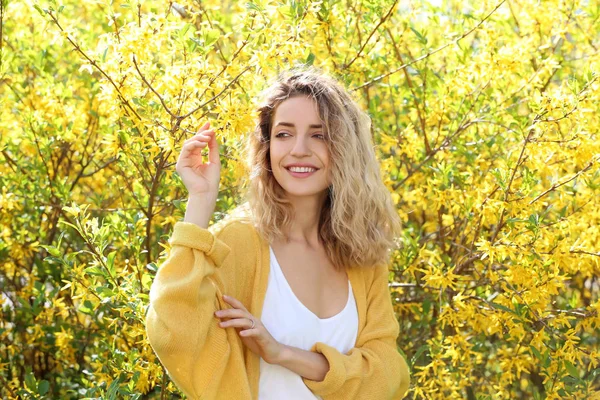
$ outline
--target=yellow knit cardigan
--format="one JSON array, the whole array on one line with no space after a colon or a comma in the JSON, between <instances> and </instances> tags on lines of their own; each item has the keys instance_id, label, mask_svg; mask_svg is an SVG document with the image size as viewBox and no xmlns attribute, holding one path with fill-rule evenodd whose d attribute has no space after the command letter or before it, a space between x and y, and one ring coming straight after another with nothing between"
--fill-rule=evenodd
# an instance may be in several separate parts
<instances>
[{"instance_id":1,"label":"yellow knit cardigan","mask_svg":"<svg viewBox=\"0 0 600 400\"><path fill-rule=\"evenodd\" d=\"M243 345L235 328L220 328L213 312L231 307L221 299L223 294L231 295L241 301L252 315L260 319L267 287L270 264L269 245L248 221L232 219L205 229L191 223L180 221L175 224L169 243L171 247L167 258L160 266L150 290L150 300L146 318L146 330L150 344L173 381L189 399L249 400L258 399L259 357ZM355 346L346 355L324 343L316 342L310 350L324 355L331 366L322 382L302 378L307 387L325 400L394 400L403 398L409 387L409 370L406 362L397 349L396 341L399 331L388 290L388 268L384 265L370 268L347 268L357 306L359 326Z\"/></svg>"}]
</instances>

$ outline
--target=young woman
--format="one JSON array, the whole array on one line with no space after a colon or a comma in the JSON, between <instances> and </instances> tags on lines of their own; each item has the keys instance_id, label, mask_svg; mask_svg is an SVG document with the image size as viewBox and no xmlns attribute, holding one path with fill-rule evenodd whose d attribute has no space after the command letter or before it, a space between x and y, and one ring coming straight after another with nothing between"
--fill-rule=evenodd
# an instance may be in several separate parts
<instances>
[{"instance_id":1,"label":"young woman","mask_svg":"<svg viewBox=\"0 0 600 400\"><path fill-rule=\"evenodd\" d=\"M148 339L175 384L191 399L339 399L382 400L403 398L409 386L408 366L396 347L399 330L388 290L389 253L400 223L389 193L382 182L370 134L370 119L338 82L311 67L283 72L266 92L255 133L248 140L248 158L251 171L246 203L234 210L228 218L208 228L219 190L220 162L215 131L206 123L197 135L185 141L176 168L190 194L184 220L176 223L171 238L169 256L159 268L151 288L147 322ZM208 146L208 163L203 163L200 151Z\"/></svg>"}]
</instances>

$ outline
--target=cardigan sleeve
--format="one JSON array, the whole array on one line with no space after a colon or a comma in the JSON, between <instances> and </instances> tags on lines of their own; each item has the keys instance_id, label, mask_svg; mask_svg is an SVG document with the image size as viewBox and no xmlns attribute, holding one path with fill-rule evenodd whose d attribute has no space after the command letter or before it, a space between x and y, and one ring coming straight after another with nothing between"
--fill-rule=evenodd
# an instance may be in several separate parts
<instances>
[{"instance_id":1,"label":"cardigan sleeve","mask_svg":"<svg viewBox=\"0 0 600 400\"><path fill-rule=\"evenodd\" d=\"M174 383L188 398L196 399L215 390L222 378L232 350L225 330L218 327L218 320L213 316L217 305L217 290L223 291L223 280L227 281L223 264L232 249L220 236L221 232L215 233L191 223L179 221L175 225L169 242L171 246L168 257L159 267L149 292L149 305L146 317L146 331L149 342Z\"/></svg>"},{"instance_id":2,"label":"cardigan sleeve","mask_svg":"<svg viewBox=\"0 0 600 400\"><path fill-rule=\"evenodd\" d=\"M386 264L375 268L373 281L367 296L367 321L356 347L352 348L346 355L336 349L322 342L315 343L310 350L324 355L329 363L330 368L323 381L314 381L303 377L302 380L313 393L320 396L325 400L348 399L368 399L395 400L403 398L409 387L409 368L404 358L398 351L396 342L399 332L399 327L392 305L388 287L388 270Z\"/></svg>"}]
</instances>

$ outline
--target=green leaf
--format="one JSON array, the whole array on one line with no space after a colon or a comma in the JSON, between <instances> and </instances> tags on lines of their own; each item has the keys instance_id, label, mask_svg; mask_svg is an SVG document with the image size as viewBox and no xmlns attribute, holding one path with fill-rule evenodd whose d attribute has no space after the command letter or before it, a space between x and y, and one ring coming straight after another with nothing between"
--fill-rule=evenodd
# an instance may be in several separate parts
<instances>
[{"instance_id":1,"label":"green leaf","mask_svg":"<svg viewBox=\"0 0 600 400\"><path fill-rule=\"evenodd\" d=\"M145 273L144 273L142 277L142 285L144 289L150 289L152 283L153 277L152 275Z\"/></svg>"},{"instance_id":2,"label":"green leaf","mask_svg":"<svg viewBox=\"0 0 600 400\"><path fill-rule=\"evenodd\" d=\"M44 16L45 12L43 11L39 5L35 4L33 5L36 10L40 13L40 15Z\"/></svg>"},{"instance_id":3,"label":"green leaf","mask_svg":"<svg viewBox=\"0 0 600 400\"><path fill-rule=\"evenodd\" d=\"M158 270L158 266L153 262L146 264L146 269L147 269L152 272L156 273Z\"/></svg>"},{"instance_id":4,"label":"green leaf","mask_svg":"<svg viewBox=\"0 0 600 400\"><path fill-rule=\"evenodd\" d=\"M179 31L178 35L180 38L184 38L188 32L189 30L193 25L188 23L186 24L185 24L183 28Z\"/></svg>"},{"instance_id":5,"label":"green leaf","mask_svg":"<svg viewBox=\"0 0 600 400\"><path fill-rule=\"evenodd\" d=\"M38 385L38 394L42 396L43 396L48 392L49 388L49 382L45 380L41 380Z\"/></svg>"},{"instance_id":6,"label":"green leaf","mask_svg":"<svg viewBox=\"0 0 600 400\"><path fill-rule=\"evenodd\" d=\"M411 26L410 28L417 37L419 41L420 42L425 45L427 44L427 38L421 33Z\"/></svg>"},{"instance_id":7,"label":"green leaf","mask_svg":"<svg viewBox=\"0 0 600 400\"><path fill-rule=\"evenodd\" d=\"M428 315L431 309L431 301L430 299L426 297L423 302L423 306L422 311L423 309L423 315Z\"/></svg>"},{"instance_id":8,"label":"green leaf","mask_svg":"<svg viewBox=\"0 0 600 400\"><path fill-rule=\"evenodd\" d=\"M570 375L576 378L580 378L580 374L576 367L569 361L565 359L564 364L569 374Z\"/></svg>"},{"instance_id":9,"label":"green leaf","mask_svg":"<svg viewBox=\"0 0 600 400\"><path fill-rule=\"evenodd\" d=\"M104 299L106 298L110 299L115 293L109 288L105 286L99 286L95 288L95 289L98 294L100 298Z\"/></svg>"},{"instance_id":10,"label":"green leaf","mask_svg":"<svg viewBox=\"0 0 600 400\"><path fill-rule=\"evenodd\" d=\"M73 228L78 232L81 233L78 227L66 221L62 220L60 220L59 223L62 224L69 226Z\"/></svg>"},{"instance_id":11,"label":"green leaf","mask_svg":"<svg viewBox=\"0 0 600 400\"><path fill-rule=\"evenodd\" d=\"M26 374L25 379L25 384L28 389L34 392L36 392L36 383L35 378L32 372L30 372Z\"/></svg>"},{"instance_id":12,"label":"green leaf","mask_svg":"<svg viewBox=\"0 0 600 400\"><path fill-rule=\"evenodd\" d=\"M262 13L263 9L258 5L252 2L247 2L246 4L246 8L248 9L257 11Z\"/></svg>"},{"instance_id":13,"label":"green leaf","mask_svg":"<svg viewBox=\"0 0 600 400\"><path fill-rule=\"evenodd\" d=\"M55 263L59 265L66 265L63 259L62 259L58 257L49 256L44 258L44 261L51 263Z\"/></svg>"},{"instance_id":14,"label":"green leaf","mask_svg":"<svg viewBox=\"0 0 600 400\"><path fill-rule=\"evenodd\" d=\"M205 46L209 46L213 44L220 38L221 34L219 30L215 29L211 29L211 30L206 31L204 35Z\"/></svg>"},{"instance_id":15,"label":"green leaf","mask_svg":"<svg viewBox=\"0 0 600 400\"><path fill-rule=\"evenodd\" d=\"M108 389L107 388L107 393L106 395L109 400L115 400L117 395L117 391L119 387L120 382L120 378L113 380Z\"/></svg>"},{"instance_id":16,"label":"green leaf","mask_svg":"<svg viewBox=\"0 0 600 400\"><path fill-rule=\"evenodd\" d=\"M534 345L529 345L530 348L532 352L535 356L537 358L541 361L543 361L542 355L541 354L538 349L533 346Z\"/></svg>"},{"instance_id":17,"label":"green leaf","mask_svg":"<svg viewBox=\"0 0 600 400\"><path fill-rule=\"evenodd\" d=\"M116 253L116 251L110 252L107 258L107 266L111 275L111 277L115 277L116 274L114 266L114 261Z\"/></svg>"},{"instance_id":18,"label":"green leaf","mask_svg":"<svg viewBox=\"0 0 600 400\"><path fill-rule=\"evenodd\" d=\"M488 303L494 307L494 308L508 312L514 314L516 314L517 313L513 310L503 305L491 301Z\"/></svg>"},{"instance_id":19,"label":"green leaf","mask_svg":"<svg viewBox=\"0 0 600 400\"><path fill-rule=\"evenodd\" d=\"M551 358L549 356L550 351L548 350L547 349L543 356L543 366L544 368L548 368L549 367L551 362Z\"/></svg>"},{"instance_id":20,"label":"green leaf","mask_svg":"<svg viewBox=\"0 0 600 400\"><path fill-rule=\"evenodd\" d=\"M289 18L290 17L293 15L292 9L290 5L284 5L280 7L278 9L282 15Z\"/></svg>"},{"instance_id":21,"label":"green leaf","mask_svg":"<svg viewBox=\"0 0 600 400\"><path fill-rule=\"evenodd\" d=\"M425 351L429 351L429 346L425 344L419 347L411 359L411 365L415 366L414 365L415 363L419 358Z\"/></svg>"},{"instance_id":22,"label":"green leaf","mask_svg":"<svg viewBox=\"0 0 600 400\"><path fill-rule=\"evenodd\" d=\"M93 304L88 300L86 300L79 306L78 310L85 314L92 315L92 312L94 308Z\"/></svg>"},{"instance_id":23,"label":"green leaf","mask_svg":"<svg viewBox=\"0 0 600 400\"><path fill-rule=\"evenodd\" d=\"M85 268L85 272L91 275L101 276L105 278L108 278L108 276L105 270L97 266L91 266L93 267L89 267Z\"/></svg>"}]
</instances>

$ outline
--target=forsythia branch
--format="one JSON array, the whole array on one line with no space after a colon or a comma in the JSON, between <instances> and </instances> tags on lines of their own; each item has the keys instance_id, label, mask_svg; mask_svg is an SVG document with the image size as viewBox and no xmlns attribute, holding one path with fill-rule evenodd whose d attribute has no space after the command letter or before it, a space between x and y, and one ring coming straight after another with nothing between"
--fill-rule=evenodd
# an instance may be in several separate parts
<instances>
[{"instance_id":1,"label":"forsythia branch","mask_svg":"<svg viewBox=\"0 0 600 400\"><path fill-rule=\"evenodd\" d=\"M456 39L434 50L430 51L424 55L387 73L381 75L361 85L351 89L353 91L358 90L364 87L369 86L383 79L384 78L404 69L405 68L418 62L452 45L457 43L461 40L480 27L506 0L502 0L493 10L480 21L477 25L466 32Z\"/></svg>"},{"instance_id":2,"label":"forsythia branch","mask_svg":"<svg viewBox=\"0 0 600 400\"><path fill-rule=\"evenodd\" d=\"M135 68L143 82L147 85L150 90L157 96L161 103L163 107L167 112L171 116L176 119L177 119L181 118L177 116L169 109L161 95L157 92L147 80L140 70L136 61L136 57L133 54L132 58Z\"/></svg>"},{"instance_id":3,"label":"forsythia branch","mask_svg":"<svg viewBox=\"0 0 600 400\"><path fill-rule=\"evenodd\" d=\"M600 158L600 156L594 156L588 163L584 168L579 171L572 177L560 183L555 183L548 189L540 194L535 198L529 202L529 206L535 202L549 193L566 184L575 179L582 174L591 168L596 161Z\"/></svg>"},{"instance_id":4,"label":"forsythia branch","mask_svg":"<svg viewBox=\"0 0 600 400\"><path fill-rule=\"evenodd\" d=\"M381 25L386 22L386 21L389 17L393 11L395 9L398 2L399 1L395 0L394 2L387 13L382 17L377 25L371 32L359 50L354 57L349 63L344 66L344 70L350 67L360 56L365 47L371 38Z\"/></svg>"},{"instance_id":5,"label":"forsythia branch","mask_svg":"<svg viewBox=\"0 0 600 400\"><path fill-rule=\"evenodd\" d=\"M97 63L89 57L73 39L67 34L64 36L73 46L77 52L78 52L93 66L110 82L117 92L121 100L126 107L140 120L142 119L121 92L119 88L113 80L103 69L99 67ZM51 18L55 24L59 28L61 32L66 33L58 21L55 15L53 15L51 11L47 10L46 12Z\"/></svg>"}]
</instances>

